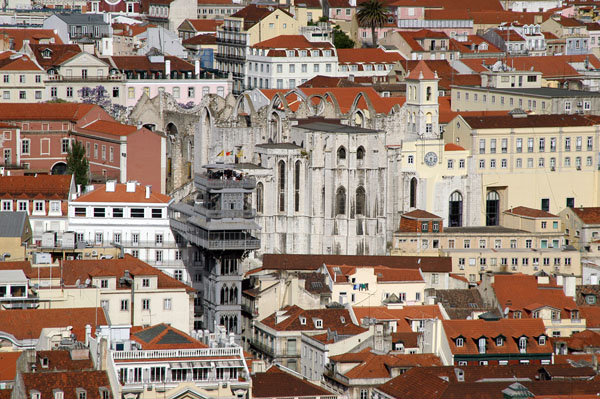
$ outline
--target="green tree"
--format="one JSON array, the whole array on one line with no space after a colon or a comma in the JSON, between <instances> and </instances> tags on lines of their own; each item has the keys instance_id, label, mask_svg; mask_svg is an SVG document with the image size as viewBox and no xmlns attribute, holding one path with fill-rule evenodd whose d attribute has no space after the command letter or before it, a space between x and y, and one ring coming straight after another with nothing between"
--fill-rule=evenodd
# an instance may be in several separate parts
<instances>
[{"instance_id":1,"label":"green tree","mask_svg":"<svg viewBox=\"0 0 600 399\"><path fill-rule=\"evenodd\" d=\"M360 26L370 28L372 35L372 43L373 47L377 47L376 29L383 26L387 18L387 10L382 1L376 0L367 0L359 5L359 9L357 13L357 20Z\"/></svg>"},{"instance_id":2,"label":"green tree","mask_svg":"<svg viewBox=\"0 0 600 399\"><path fill-rule=\"evenodd\" d=\"M86 157L85 149L82 143L78 141L74 141L68 150L66 159L67 165L67 172L71 174L75 175L75 184L84 186L87 185L88 181L89 163Z\"/></svg>"},{"instance_id":3,"label":"green tree","mask_svg":"<svg viewBox=\"0 0 600 399\"><path fill-rule=\"evenodd\" d=\"M339 25L336 25L333 29L332 33L333 37L333 43L336 48L353 48L355 44L353 40L343 31L341 29Z\"/></svg>"}]
</instances>

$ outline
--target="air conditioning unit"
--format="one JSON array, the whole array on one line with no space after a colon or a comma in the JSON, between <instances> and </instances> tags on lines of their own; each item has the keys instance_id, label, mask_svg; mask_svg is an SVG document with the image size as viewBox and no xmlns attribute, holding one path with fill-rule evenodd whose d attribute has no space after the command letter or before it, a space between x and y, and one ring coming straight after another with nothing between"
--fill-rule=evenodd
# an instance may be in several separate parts
<instances>
[{"instance_id":1,"label":"air conditioning unit","mask_svg":"<svg viewBox=\"0 0 600 399\"><path fill-rule=\"evenodd\" d=\"M533 269L534 271L538 271L539 269L539 267L538 266L534 266Z\"/></svg>"},{"instance_id":2,"label":"air conditioning unit","mask_svg":"<svg viewBox=\"0 0 600 399\"><path fill-rule=\"evenodd\" d=\"M581 166L577 166L576 169L576 170L581 171Z\"/></svg>"},{"instance_id":3,"label":"air conditioning unit","mask_svg":"<svg viewBox=\"0 0 600 399\"><path fill-rule=\"evenodd\" d=\"M517 269L517 266L513 266L510 268L514 271L518 270Z\"/></svg>"},{"instance_id":4,"label":"air conditioning unit","mask_svg":"<svg viewBox=\"0 0 600 399\"><path fill-rule=\"evenodd\" d=\"M555 171L557 169L555 167L551 167L550 169L551 171Z\"/></svg>"},{"instance_id":5,"label":"air conditioning unit","mask_svg":"<svg viewBox=\"0 0 600 399\"><path fill-rule=\"evenodd\" d=\"M93 256L97 256L98 254L99 253L95 250L93 250L91 254Z\"/></svg>"},{"instance_id":6,"label":"air conditioning unit","mask_svg":"<svg viewBox=\"0 0 600 399\"><path fill-rule=\"evenodd\" d=\"M481 266L480 269L480 271L485 271L485 266Z\"/></svg>"}]
</instances>

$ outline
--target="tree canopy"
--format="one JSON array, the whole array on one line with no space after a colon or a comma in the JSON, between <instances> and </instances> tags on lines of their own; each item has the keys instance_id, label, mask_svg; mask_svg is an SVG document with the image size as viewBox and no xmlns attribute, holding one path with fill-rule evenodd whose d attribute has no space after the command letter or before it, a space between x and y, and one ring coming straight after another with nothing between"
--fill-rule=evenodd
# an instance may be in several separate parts
<instances>
[{"instance_id":1,"label":"tree canopy","mask_svg":"<svg viewBox=\"0 0 600 399\"><path fill-rule=\"evenodd\" d=\"M388 13L386 8L381 0L367 0L359 5L359 9L357 13L357 21L361 27L366 27L371 29L373 47L377 47L377 40L376 29L382 27L385 23Z\"/></svg>"},{"instance_id":2,"label":"tree canopy","mask_svg":"<svg viewBox=\"0 0 600 399\"><path fill-rule=\"evenodd\" d=\"M75 176L75 184L84 186L88 184L89 164L86 155L85 149L82 143L74 140L68 150L66 159L67 165L67 172Z\"/></svg>"},{"instance_id":3,"label":"tree canopy","mask_svg":"<svg viewBox=\"0 0 600 399\"><path fill-rule=\"evenodd\" d=\"M354 48L355 43L344 31L343 32L338 24L333 29L332 33L333 37L333 43L336 48Z\"/></svg>"}]
</instances>

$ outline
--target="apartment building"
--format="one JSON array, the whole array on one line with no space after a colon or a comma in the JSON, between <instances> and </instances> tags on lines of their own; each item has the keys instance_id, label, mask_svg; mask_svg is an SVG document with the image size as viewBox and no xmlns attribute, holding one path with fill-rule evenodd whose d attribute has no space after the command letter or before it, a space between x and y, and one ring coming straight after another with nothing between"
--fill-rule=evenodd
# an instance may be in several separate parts
<instances>
[{"instance_id":1,"label":"apartment building","mask_svg":"<svg viewBox=\"0 0 600 399\"><path fill-rule=\"evenodd\" d=\"M549 18L541 24L542 30L549 32L566 41L564 55L570 55L585 54L589 53L589 36L586 24L574 18L569 18L561 16L555 16Z\"/></svg>"},{"instance_id":2,"label":"apartment building","mask_svg":"<svg viewBox=\"0 0 600 399\"><path fill-rule=\"evenodd\" d=\"M120 248L122 253L130 254L134 257L153 266L180 281L191 283L191 279L184 265L181 236L177 239L170 229L167 208L171 201L170 197L153 191L151 186L143 186L134 181L118 184L113 179L100 187L83 193L69 202L69 229L75 232L77 242L84 242L88 245L100 248L114 246Z\"/></svg>"},{"instance_id":3,"label":"apartment building","mask_svg":"<svg viewBox=\"0 0 600 399\"><path fill-rule=\"evenodd\" d=\"M424 300L424 292L426 284L420 270L408 269L400 269L384 267L356 267L341 265L324 265L320 271L326 275L325 283L330 287L332 300L343 305L348 304L352 306L378 306L388 302L393 303L400 303L408 305L422 305Z\"/></svg>"},{"instance_id":4,"label":"apartment building","mask_svg":"<svg viewBox=\"0 0 600 399\"><path fill-rule=\"evenodd\" d=\"M564 227L564 231L565 241L579 250L585 255L585 252L593 252L589 256L594 256L596 252L595 246L600 238L600 208L594 207L583 207L573 203L560 212L560 216Z\"/></svg>"},{"instance_id":5,"label":"apartment building","mask_svg":"<svg viewBox=\"0 0 600 399\"><path fill-rule=\"evenodd\" d=\"M1 211L18 211L27 213L31 226L32 241L36 244L41 244L43 233L49 231L60 233L68 230L68 221L67 214L68 202L76 192L73 175L47 175L39 174L28 176L0 176L0 203Z\"/></svg>"},{"instance_id":6,"label":"apartment building","mask_svg":"<svg viewBox=\"0 0 600 399\"><path fill-rule=\"evenodd\" d=\"M476 320L437 320L426 325L425 332L424 351L437 354L445 365L463 366L477 365L552 364L553 349L548 336L545 332L546 328L542 319L496 319L490 320L478 319Z\"/></svg>"},{"instance_id":7,"label":"apartment building","mask_svg":"<svg viewBox=\"0 0 600 399\"><path fill-rule=\"evenodd\" d=\"M513 23L501 25L500 27L490 29L482 36L493 44L511 56L546 56L546 42L544 34L541 31L541 26L538 24L523 24Z\"/></svg>"},{"instance_id":8,"label":"apartment building","mask_svg":"<svg viewBox=\"0 0 600 399\"><path fill-rule=\"evenodd\" d=\"M5 260L11 260L18 261L27 259L27 247L31 245L32 241L32 234L31 227L27 213L22 211L0 211L0 226L3 226L0 230L0 259ZM0 292L4 292L3 296L7 296L5 292L10 292L10 289L0 283ZM8 282L10 286L10 279L3 279L3 282Z\"/></svg>"},{"instance_id":9,"label":"apartment building","mask_svg":"<svg viewBox=\"0 0 600 399\"><path fill-rule=\"evenodd\" d=\"M444 32L422 29L417 31L411 31L407 30L390 33L381 41L382 45L395 47L405 59L416 60L453 60L459 58L459 53L451 44L450 37Z\"/></svg>"},{"instance_id":10,"label":"apartment building","mask_svg":"<svg viewBox=\"0 0 600 399\"><path fill-rule=\"evenodd\" d=\"M269 363L278 363L306 375L302 369L301 356L301 334L314 335L340 330L344 331L344 335L352 335L364 333L366 330L354 324L348 310L343 308L315 309L306 310L294 305L283 308L262 320L254 322L253 331L253 338L250 344L250 349L255 355Z\"/></svg>"},{"instance_id":11,"label":"apartment building","mask_svg":"<svg viewBox=\"0 0 600 399\"><path fill-rule=\"evenodd\" d=\"M0 82L0 92L3 94L1 98L3 103L14 102L19 102L24 103L34 101L44 101L47 99L44 81L46 80L46 72L35 60L26 55L10 51L5 51L0 53L0 75L2 75Z\"/></svg>"},{"instance_id":12,"label":"apartment building","mask_svg":"<svg viewBox=\"0 0 600 399\"><path fill-rule=\"evenodd\" d=\"M26 275L29 287L37 287L33 297L40 310L48 309L53 310L62 309L100 307L99 313L105 312L112 325L122 325L148 326L158 321L163 322L183 331L192 331L193 289L142 261L127 254L124 258L93 260L66 260L59 262L41 264L26 262L0 262L0 270L20 270Z\"/></svg>"},{"instance_id":13,"label":"apartment building","mask_svg":"<svg viewBox=\"0 0 600 399\"><path fill-rule=\"evenodd\" d=\"M0 158L0 164L3 169L1 175L8 174L10 173L9 169L21 169L22 167L20 159L21 153L20 142L21 144L20 135L20 129L17 125L10 123L6 123L0 122L0 135L2 146L0 154L2 158Z\"/></svg>"},{"instance_id":14,"label":"apartment building","mask_svg":"<svg viewBox=\"0 0 600 399\"><path fill-rule=\"evenodd\" d=\"M575 277L559 275L552 277L544 273L540 273L535 276L530 276L521 274L507 275L486 275L484 279L478 288L487 302L493 304L503 310L504 317L508 319L542 319L546 328L545 334L552 337L568 337L575 333L586 329L586 321L574 299L575 293Z\"/></svg>"},{"instance_id":15,"label":"apartment building","mask_svg":"<svg viewBox=\"0 0 600 399\"><path fill-rule=\"evenodd\" d=\"M224 24L217 28L217 42L218 48L216 56L216 68L223 73L233 75L233 94L240 94L246 87L246 58L249 53L249 47L257 43L283 35L296 35L299 31L297 21L286 11L280 8L268 7L252 4L225 18Z\"/></svg>"},{"instance_id":16,"label":"apartment building","mask_svg":"<svg viewBox=\"0 0 600 399\"><path fill-rule=\"evenodd\" d=\"M222 20L226 17L239 11L245 7L245 3L235 0L198 0L197 5L197 18L202 19L207 19Z\"/></svg>"},{"instance_id":17,"label":"apartment building","mask_svg":"<svg viewBox=\"0 0 600 399\"><path fill-rule=\"evenodd\" d=\"M523 206L556 214L566 207L577 205L592 206L598 201L597 194L592 188L598 172L597 146L599 138L597 122L592 118L575 115L530 115L516 111L504 116L458 116L447 125L444 136L445 142L458 144L472 153L473 171L481 176L481 191L467 195L480 197L475 200L483 205L478 218L483 226L499 225L501 212L517 206ZM540 177L547 176L547 180Z\"/></svg>"}]
</instances>

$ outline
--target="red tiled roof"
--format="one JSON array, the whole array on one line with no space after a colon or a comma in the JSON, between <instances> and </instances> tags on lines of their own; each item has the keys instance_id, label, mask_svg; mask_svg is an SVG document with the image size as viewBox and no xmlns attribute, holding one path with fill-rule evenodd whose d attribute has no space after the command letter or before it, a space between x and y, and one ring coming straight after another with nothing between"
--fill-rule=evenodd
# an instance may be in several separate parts
<instances>
[{"instance_id":1,"label":"red tiled roof","mask_svg":"<svg viewBox=\"0 0 600 399\"><path fill-rule=\"evenodd\" d=\"M13 40L14 46L14 50L19 51L22 49L24 40L28 40L30 44L37 44L42 41L45 42L59 44L63 44L62 40L54 30L50 29L24 28L0 28L0 39L4 36Z\"/></svg>"},{"instance_id":2,"label":"red tiled roof","mask_svg":"<svg viewBox=\"0 0 600 399\"><path fill-rule=\"evenodd\" d=\"M600 207L581 207L577 208L572 208L573 213L585 224L600 224Z\"/></svg>"},{"instance_id":3,"label":"red tiled roof","mask_svg":"<svg viewBox=\"0 0 600 399\"><path fill-rule=\"evenodd\" d=\"M546 353L550 355L553 351L550 341L546 340L541 346L536 338L545 334L545 327L542 319L503 319L492 321L478 319L474 320L441 320L452 353L456 355L479 354L478 341L482 337L486 338L486 354L503 354L520 353L518 342L519 338L523 336L528 337L526 353ZM456 340L459 336L463 338L463 346L456 346ZM500 336L504 337L502 345L497 345L495 339Z\"/></svg>"},{"instance_id":4,"label":"red tiled roof","mask_svg":"<svg viewBox=\"0 0 600 399\"><path fill-rule=\"evenodd\" d=\"M582 22L581 22L574 18L569 18L562 16L561 15L560 20L556 21L557 22L561 25L567 27L579 27L584 26L586 25Z\"/></svg>"},{"instance_id":5,"label":"red tiled roof","mask_svg":"<svg viewBox=\"0 0 600 399\"><path fill-rule=\"evenodd\" d=\"M103 133L118 136L126 136L139 130L136 126L122 124L116 121L96 120L78 128L78 130L81 129L88 131Z\"/></svg>"},{"instance_id":6,"label":"red tiled roof","mask_svg":"<svg viewBox=\"0 0 600 399\"><path fill-rule=\"evenodd\" d=\"M188 19L189 22L197 32L216 32L218 26L221 26L224 22L223 20L209 19Z\"/></svg>"},{"instance_id":7,"label":"red tiled roof","mask_svg":"<svg viewBox=\"0 0 600 399\"><path fill-rule=\"evenodd\" d=\"M29 309L23 310L19 309L7 311L0 311L0 331L10 334L19 340L30 339L37 340L44 328L61 328L72 327L72 333L76 335L77 340L83 342L85 339L85 325L92 325L92 333L99 326L108 325L103 308L70 308L48 309Z\"/></svg>"},{"instance_id":8,"label":"red tiled roof","mask_svg":"<svg viewBox=\"0 0 600 399\"><path fill-rule=\"evenodd\" d=\"M558 39L560 38L553 33L551 32L542 31L542 35L543 34L545 39L548 40L553 40Z\"/></svg>"},{"instance_id":9,"label":"red tiled roof","mask_svg":"<svg viewBox=\"0 0 600 399\"><path fill-rule=\"evenodd\" d=\"M251 47L266 49L308 49L333 48L332 44L328 42L312 42L306 39L305 35L281 35L273 38L256 43Z\"/></svg>"},{"instance_id":10,"label":"red tiled roof","mask_svg":"<svg viewBox=\"0 0 600 399\"><path fill-rule=\"evenodd\" d=\"M98 105L78 103L4 103L0 108L0 120L5 121L30 120L59 120L76 122L82 118L91 111L96 108L100 108Z\"/></svg>"},{"instance_id":11,"label":"red tiled roof","mask_svg":"<svg viewBox=\"0 0 600 399\"><path fill-rule=\"evenodd\" d=\"M454 143L448 143L444 145L444 150L448 152L449 151L463 151L466 149Z\"/></svg>"},{"instance_id":12,"label":"red tiled roof","mask_svg":"<svg viewBox=\"0 0 600 399\"><path fill-rule=\"evenodd\" d=\"M536 276L517 274L512 275L496 275L492 285L496 295L499 305L503 309L508 307L511 317L514 311L520 311L523 318L533 317L533 312L541 307L548 306L561 311L561 318L566 319L570 318L570 313L567 309L576 309L577 305L573 299L565 295L561 287L554 284L541 286L538 283Z\"/></svg>"},{"instance_id":13,"label":"red tiled roof","mask_svg":"<svg viewBox=\"0 0 600 399\"><path fill-rule=\"evenodd\" d=\"M16 374L16 363L22 352L0 352L0 382L14 381Z\"/></svg>"},{"instance_id":14,"label":"red tiled roof","mask_svg":"<svg viewBox=\"0 0 600 399\"><path fill-rule=\"evenodd\" d=\"M401 216L413 219L442 219L442 218L432 213L419 209L415 209L415 210L408 212L402 214Z\"/></svg>"},{"instance_id":15,"label":"red tiled roof","mask_svg":"<svg viewBox=\"0 0 600 399\"><path fill-rule=\"evenodd\" d=\"M517 206L519 207L512 208L504 212L511 213L517 215L533 218L558 218L558 216L545 211L526 207L522 206Z\"/></svg>"},{"instance_id":16,"label":"red tiled roof","mask_svg":"<svg viewBox=\"0 0 600 399\"><path fill-rule=\"evenodd\" d=\"M335 394L310 382L282 370L276 365L272 365L266 372L260 373L256 373L252 375L252 396L258 398L292 397L296 398L309 397L332 396Z\"/></svg>"},{"instance_id":17,"label":"red tiled roof","mask_svg":"<svg viewBox=\"0 0 600 399\"><path fill-rule=\"evenodd\" d=\"M106 185L103 185L90 192L83 194L78 198L72 201L76 203L87 202L97 203L116 202L141 203L167 203L172 199L168 196L152 190L149 198L146 198L144 186L136 184L134 192L127 192L127 184L115 184L115 192L106 192Z\"/></svg>"},{"instance_id":18,"label":"red tiled roof","mask_svg":"<svg viewBox=\"0 0 600 399\"><path fill-rule=\"evenodd\" d=\"M75 360L71 358L71 353L67 350L48 350L44 351L36 351L36 361L37 369L41 372L68 371L90 371L94 370L94 365L91 358ZM47 362L45 367L42 366L42 359L45 358Z\"/></svg>"},{"instance_id":19,"label":"red tiled roof","mask_svg":"<svg viewBox=\"0 0 600 399\"><path fill-rule=\"evenodd\" d=\"M418 399L427 398L436 399L441 398L442 393L447 389L450 383L435 375L428 373L419 372L421 368L412 368L404 373L377 387L378 390L393 398L412 399Z\"/></svg>"},{"instance_id":20,"label":"red tiled roof","mask_svg":"<svg viewBox=\"0 0 600 399\"><path fill-rule=\"evenodd\" d=\"M268 270L317 270L324 264L340 264L352 266L384 266L405 269L416 269L420 268L423 272L452 272L451 257L429 257L407 256L373 256L351 255L304 255L282 254L265 254L263 257L263 269Z\"/></svg>"},{"instance_id":21,"label":"red tiled roof","mask_svg":"<svg viewBox=\"0 0 600 399\"><path fill-rule=\"evenodd\" d=\"M380 266L374 266L372 269L374 275L376 275L378 282L416 282L414 281L422 282L423 280L420 271L413 269L399 269ZM327 266L329 273L334 279L333 283L346 283L350 281L349 277L357 273L357 268L355 267L343 265L328 265Z\"/></svg>"},{"instance_id":22,"label":"red tiled roof","mask_svg":"<svg viewBox=\"0 0 600 399\"><path fill-rule=\"evenodd\" d=\"M338 49L337 51L339 63L349 64L364 63L382 63L391 64L404 61L404 58L397 52L387 52L380 48L362 48L360 49Z\"/></svg>"},{"instance_id":23,"label":"red tiled roof","mask_svg":"<svg viewBox=\"0 0 600 399\"><path fill-rule=\"evenodd\" d=\"M425 62L422 61L418 63L416 68L409 73L406 79L417 80L425 79L430 80L438 78L429 68Z\"/></svg>"},{"instance_id":24,"label":"red tiled roof","mask_svg":"<svg viewBox=\"0 0 600 399\"><path fill-rule=\"evenodd\" d=\"M580 306L579 309L581 318L586 320L586 327L589 328L596 328L594 329L600 328L600 306Z\"/></svg>"},{"instance_id":25,"label":"red tiled roof","mask_svg":"<svg viewBox=\"0 0 600 399\"><path fill-rule=\"evenodd\" d=\"M72 178L71 175L40 175L31 176L0 176L0 197L3 199L22 197L23 193L27 199L41 194L41 199L47 199L54 195L58 196L58 199L69 200L68 196L70 191Z\"/></svg>"},{"instance_id":26,"label":"red tiled roof","mask_svg":"<svg viewBox=\"0 0 600 399\"><path fill-rule=\"evenodd\" d=\"M550 114L548 115L528 115L525 117L513 117L512 115L498 116L463 116L464 119L472 129L520 128L553 127L595 126L598 122L582 115L572 115Z\"/></svg>"},{"instance_id":27,"label":"red tiled roof","mask_svg":"<svg viewBox=\"0 0 600 399\"><path fill-rule=\"evenodd\" d=\"M14 51L6 51L1 53L0 54L0 71L43 71L43 69L33 60L26 55L13 52Z\"/></svg>"},{"instance_id":28,"label":"red tiled roof","mask_svg":"<svg viewBox=\"0 0 600 399\"><path fill-rule=\"evenodd\" d=\"M202 45L204 44L209 45L216 44L216 35L208 34L202 34L183 40L182 44L185 45Z\"/></svg>"},{"instance_id":29,"label":"red tiled roof","mask_svg":"<svg viewBox=\"0 0 600 399\"><path fill-rule=\"evenodd\" d=\"M441 366L440 358L433 354L378 354L371 352L371 347L366 349L356 353L348 353L336 356L332 356L330 360L335 363L360 363L348 369L348 365L344 367L345 371L342 373L349 379L390 379L393 375L392 368L400 368L404 369L414 367Z\"/></svg>"},{"instance_id":30,"label":"red tiled roof","mask_svg":"<svg viewBox=\"0 0 600 399\"><path fill-rule=\"evenodd\" d=\"M364 332L365 330L353 324L348 310L339 308L315 309L311 309L305 310L295 305L287 306L282 310L272 314L261 320L262 324L278 331L316 331L321 330L325 332L329 330L335 331L339 328L351 328L356 333ZM322 319L322 328L317 328L315 324L315 319ZM281 313L280 317L286 317L278 321L277 313ZM301 317L305 318L306 322L302 325Z\"/></svg>"},{"instance_id":31,"label":"red tiled roof","mask_svg":"<svg viewBox=\"0 0 600 399\"><path fill-rule=\"evenodd\" d=\"M237 12L230 16L236 18L244 18L244 29L248 29L253 26L264 18L277 10L280 10L284 13L291 16L288 12L280 8L269 6L259 6L254 4L250 4Z\"/></svg>"},{"instance_id":32,"label":"red tiled roof","mask_svg":"<svg viewBox=\"0 0 600 399\"><path fill-rule=\"evenodd\" d=\"M574 63L583 63L587 60L593 68L600 68L600 60L592 54L586 54L582 55L547 56L525 57L513 57L510 61L516 70L532 70L541 72L545 78L572 76L577 76L580 74L569 64ZM476 72L483 72L489 70L482 64L493 65L498 59L496 58L486 58L482 59L461 59L461 62Z\"/></svg>"},{"instance_id":33,"label":"red tiled roof","mask_svg":"<svg viewBox=\"0 0 600 399\"><path fill-rule=\"evenodd\" d=\"M81 53L82 51L80 47L76 44L31 44L30 47L38 63L46 70L58 66L68 60ZM41 55L45 49L50 49L51 53L50 58L45 58Z\"/></svg>"},{"instance_id":34,"label":"red tiled roof","mask_svg":"<svg viewBox=\"0 0 600 399\"><path fill-rule=\"evenodd\" d=\"M145 71L149 73L158 71L165 72L165 62L151 62L148 56L141 55L139 56L112 56L108 58L116 68L122 71L134 71L138 72ZM172 56L165 56L164 59L170 61L171 71L188 72L194 72L195 68L194 65L178 57Z\"/></svg>"},{"instance_id":35,"label":"red tiled roof","mask_svg":"<svg viewBox=\"0 0 600 399\"><path fill-rule=\"evenodd\" d=\"M40 398L53 398L54 394L53 390L58 388L62 390L64 399L79 399L77 388L81 388L85 389L89 396L88 397L95 398L99 397L99 388L104 386L110 393L111 387L110 382L106 371L69 371L71 372L27 373L23 373L23 377L24 389L28 397L31 397L31 390L37 390L40 394Z\"/></svg>"}]
</instances>

